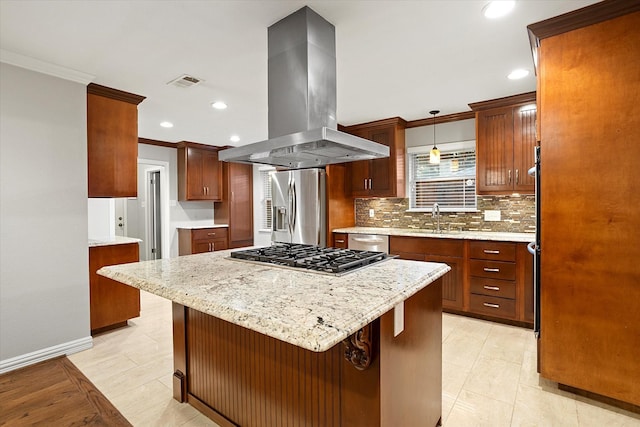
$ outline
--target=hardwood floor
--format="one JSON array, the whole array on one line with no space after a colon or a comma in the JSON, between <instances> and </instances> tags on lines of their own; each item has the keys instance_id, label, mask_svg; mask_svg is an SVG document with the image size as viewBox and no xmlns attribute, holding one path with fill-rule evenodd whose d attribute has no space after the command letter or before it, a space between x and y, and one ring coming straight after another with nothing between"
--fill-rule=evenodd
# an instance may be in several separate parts
<instances>
[{"instance_id":1,"label":"hardwood floor","mask_svg":"<svg viewBox=\"0 0 640 427\"><path fill-rule=\"evenodd\" d=\"M92 383L65 357L60 357L0 375L0 425L22 426L33 425L56 425L67 426L74 425L117 426L132 426Z\"/></svg>"}]
</instances>

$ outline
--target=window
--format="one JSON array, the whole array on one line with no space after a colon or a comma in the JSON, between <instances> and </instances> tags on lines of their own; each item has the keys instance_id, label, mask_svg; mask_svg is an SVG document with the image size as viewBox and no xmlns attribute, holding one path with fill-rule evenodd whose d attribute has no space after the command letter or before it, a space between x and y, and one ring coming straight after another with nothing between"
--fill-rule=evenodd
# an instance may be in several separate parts
<instances>
[{"instance_id":1,"label":"window","mask_svg":"<svg viewBox=\"0 0 640 427\"><path fill-rule=\"evenodd\" d=\"M260 176L260 180L262 184L262 194L261 217L261 223L260 228L261 230L270 231L272 227L272 213L271 190L271 182L269 174L275 168L261 168L259 171Z\"/></svg>"},{"instance_id":2,"label":"window","mask_svg":"<svg viewBox=\"0 0 640 427\"><path fill-rule=\"evenodd\" d=\"M476 170L475 141L465 141L447 144L438 144L441 151L441 161L438 165L429 163L429 152L432 146L416 147L410 147L407 151L409 175L408 180L410 199L410 210L423 211L432 209L434 203L438 203L441 211L455 212L472 211L477 211L476 196Z\"/></svg>"}]
</instances>

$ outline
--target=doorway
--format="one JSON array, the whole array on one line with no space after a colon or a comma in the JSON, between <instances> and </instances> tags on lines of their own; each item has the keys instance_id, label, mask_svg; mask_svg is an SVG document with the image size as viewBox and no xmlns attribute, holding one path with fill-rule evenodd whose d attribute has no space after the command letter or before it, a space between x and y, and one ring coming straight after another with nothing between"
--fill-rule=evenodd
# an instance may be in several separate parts
<instances>
[{"instance_id":1,"label":"doorway","mask_svg":"<svg viewBox=\"0 0 640 427\"><path fill-rule=\"evenodd\" d=\"M140 260L168 259L170 255L169 210L169 162L144 159L138 159L138 198L127 199L126 214L126 224L129 237L136 237L142 240L140 244Z\"/></svg>"}]
</instances>

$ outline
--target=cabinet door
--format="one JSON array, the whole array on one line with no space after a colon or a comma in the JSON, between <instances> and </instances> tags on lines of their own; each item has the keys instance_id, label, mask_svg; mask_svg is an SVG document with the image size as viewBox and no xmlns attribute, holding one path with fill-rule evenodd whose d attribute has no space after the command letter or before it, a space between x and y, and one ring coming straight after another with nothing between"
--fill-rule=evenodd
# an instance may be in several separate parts
<instances>
[{"instance_id":1,"label":"cabinet door","mask_svg":"<svg viewBox=\"0 0 640 427\"><path fill-rule=\"evenodd\" d=\"M347 193L355 196L365 196L369 195L369 169L370 161L368 160L352 162L349 165L349 178L346 182L349 186L346 190Z\"/></svg>"},{"instance_id":2,"label":"cabinet door","mask_svg":"<svg viewBox=\"0 0 640 427\"><path fill-rule=\"evenodd\" d=\"M536 126L536 109L529 105L519 107L514 110L514 129L513 133L514 165L514 190L523 193L533 193L535 190L535 178L528 175L527 170L535 165L534 152L534 148L536 145L536 136L535 132Z\"/></svg>"},{"instance_id":3,"label":"cabinet door","mask_svg":"<svg viewBox=\"0 0 640 427\"><path fill-rule=\"evenodd\" d=\"M443 276L442 291L442 303L444 308L459 310L463 310L463 258L457 258L433 255L426 255L425 260L431 262L438 262L448 264L452 270Z\"/></svg>"},{"instance_id":4,"label":"cabinet door","mask_svg":"<svg viewBox=\"0 0 640 427\"><path fill-rule=\"evenodd\" d=\"M392 195L393 189L395 182L395 160L391 162L391 158L383 158L370 161L369 166L370 189L373 196L384 197L382 196ZM394 132L394 127L386 127L386 128L371 130L368 134L368 139L386 146L390 147L391 157L394 152L393 146Z\"/></svg>"},{"instance_id":5,"label":"cabinet door","mask_svg":"<svg viewBox=\"0 0 640 427\"><path fill-rule=\"evenodd\" d=\"M253 244L253 218L252 183L253 171L251 165L235 163L228 163L229 183L229 227L229 245L231 248Z\"/></svg>"},{"instance_id":6,"label":"cabinet door","mask_svg":"<svg viewBox=\"0 0 640 427\"><path fill-rule=\"evenodd\" d=\"M513 107L502 107L483 111L477 112L477 147L476 151L477 167L477 188L479 193L494 192L505 192L513 190L514 175L513 164Z\"/></svg>"},{"instance_id":7,"label":"cabinet door","mask_svg":"<svg viewBox=\"0 0 640 427\"><path fill-rule=\"evenodd\" d=\"M138 317L140 312L140 290L96 274L97 270L105 266L139 261L139 248L137 243L129 244L89 247L89 261L90 303L90 327L92 331L122 323L131 318Z\"/></svg>"},{"instance_id":8,"label":"cabinet door","mask_svg":"<svg viewBox=\"0 0 640 427\"><path fill-rule=\"evenodd\" d=\"M137 197L137 157L138 153L137 116L137 105L89 93L87 97L87 128L88 174L88 197Z\"/></svg>"},{"instance_id":9,"label":"cabinet door","mask_svg":"<svg viewBox=\"0 0 640 427\"><path fill-rule=\"evenodd\" d=\"M193 242L192 249L192 254L195 254L207 252L211 252L213 248L212 243L211 241L207 240L197 240Z\"/></svg>"},{"instance_id":10,"label":"cabinet door","mask_svg":"<svg viewBox=\"0 0 640 427\"><path fill-rule=\"evenodd\" d=\"M203 169L205 151L189 147L187 149L187 166L186 170L187 192L187 200L202 200L205 196Z\"/></svg>"},{"instance_id":11,"label":"cabinet door","mask_svg":"<svg viewBox=\"0 0 640 427\"><path fill-rule=\"evenodd\" d=\"M221 200L222 189L221 168L218 158L218 152L203 150L202 155L202 182L204 190L204 195L203 199L210 200Z\"/></svg>"}]
</instances>

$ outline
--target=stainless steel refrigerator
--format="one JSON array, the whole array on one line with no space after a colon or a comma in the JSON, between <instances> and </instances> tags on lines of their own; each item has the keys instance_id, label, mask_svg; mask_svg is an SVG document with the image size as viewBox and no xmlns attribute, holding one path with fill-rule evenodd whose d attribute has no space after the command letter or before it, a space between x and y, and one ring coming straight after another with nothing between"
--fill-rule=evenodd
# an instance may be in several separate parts
<instances>
[{"instance_id":1,"label":"stainless steel refrigerator","mask_svg":"<svg viewBox=\"0 0 640 427\"><path fill-rule=\"evenodd\" d=\"M271 172L272 212L272 242L297 243L326 246L326 205L325 170L317 168L275 172Z\"/></svg>"}]
</instances>

